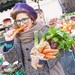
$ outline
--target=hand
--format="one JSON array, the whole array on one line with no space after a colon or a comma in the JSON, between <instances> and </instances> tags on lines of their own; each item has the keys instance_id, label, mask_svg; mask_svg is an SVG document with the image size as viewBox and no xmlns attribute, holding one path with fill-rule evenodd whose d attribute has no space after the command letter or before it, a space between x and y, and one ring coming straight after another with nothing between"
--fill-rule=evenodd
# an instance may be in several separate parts
<instances>
[{"instance_id":1,"label":"hand","mask_svg":"<svg viewBox=\"0 0 75 75\"><path fill-rule=\"evenodd\" d=\"M48 42L46 40L44 43L40 44L39 43L38 50L41 54L42 53L44 49L51 49L51 48Z\"/></svg>"},{"instance_id":2,"label":"hand","mask_svg":"<svg viewBox=\"0 0 75 75\"><path fill-rule=\"evenodd\" d=\"M5 33L4 32L5 39L6 41L10 41L14 39L17 33L16 34L15 29L11 29L13 30L10 30Z\"/></svg>"},{"instance_id":3,"label":"hand","mask_svg":"<svg viewBox=\"0 0 75 75\"><path fill-rule=\"evenodd\" d=\"M39 57L38 59L36 55L30 55L31 59L31 65L33 68L37 70L37 68L42 68L44 66L37 63L39 63Z\"/></svg>"},{"instance_id":4,"label":"hand","mask_svg":"<svg viewBox=\"0 0 75 75\"><path fill-rule=\"evenodd\" d=\"M44 43L40 45L39 43L38 53L39 51L40 53L45 55L43 59L44 60L45 58L45 60L49 59L53 59L57 57L54 55L60 51L57 49L51 49L51 48L48 42L46 40Z\"/></svg>"},{"instance_id":5,"label":"hand","mask_svg":"<svg viewBox=\"0 0 75 75\"><path fill-rule=\"evenodd\" d=\"M37 65L39 61L39 59L35 56L34 55L30 55L31 59L31 66L35 69L37 69Z\"/></svg>"},{"instance_id":6,"label":"hand","mask_svg":"<svg viewBox=\"0 0 75 75\"><path fill-rule=\"evenodd\" d=\"M37 56L35 57L41 60L49 60L43 57L45 57L45 54L41 53L38 51L38 47L34 47L31 49L30 56Z\"/></svg>"}]
</instances>

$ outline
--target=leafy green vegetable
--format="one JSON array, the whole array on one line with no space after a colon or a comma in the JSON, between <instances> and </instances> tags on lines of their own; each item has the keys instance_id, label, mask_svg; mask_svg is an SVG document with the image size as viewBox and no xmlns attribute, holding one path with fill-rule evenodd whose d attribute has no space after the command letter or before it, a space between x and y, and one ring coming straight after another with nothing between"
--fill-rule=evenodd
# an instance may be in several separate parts
<instances>
[{"instance_id":1,"label":"leafy green vegetable","mask_svg":"<svg viewBox=\"0 0 75 75\"><path fill-rule=\"evenodd\" d=\"M40 44L44 43L44 42L46 38L46 33L48 32L44 32L40 41Z\"/></svg>"},{"instance_id":2,"label":"leafy green vegetable","mask_svg":"<svg viewBox=\"0 0 75 75\"><path fill-rule=\"evenodd\" d=\"M39 33L40 32L36 31L34 33L34 45L37 46L38 44L38 37Z\"/></svg>"},{"instance_id":3,"label":"leafy green vegetable","mask_svg":"<svg viewBox=\"0 0 75 75\"><path fill-rule=\"evenodd\" d=\"M75 43L72 37L71 38L71 34L61 29L56 27L51 27L51 25L47 33L46 34L46 40L52 39L50 40L52 40L58 44L58 49L60 50L61 49L65 50L69 50L74 43Z\"/></svg>"},{"instance_id":4,"label":"leafy green vegetable","mask_svg":"<svg viewBox=\"0 0 75 75\"><path fill-rule=\"evenodd\" d=\"M75 12L70 12L72 13L66 13L61 16L60 15L60 19L67 18L71 18L69 17L75 16Z\"/></svg>"}]
</instances>

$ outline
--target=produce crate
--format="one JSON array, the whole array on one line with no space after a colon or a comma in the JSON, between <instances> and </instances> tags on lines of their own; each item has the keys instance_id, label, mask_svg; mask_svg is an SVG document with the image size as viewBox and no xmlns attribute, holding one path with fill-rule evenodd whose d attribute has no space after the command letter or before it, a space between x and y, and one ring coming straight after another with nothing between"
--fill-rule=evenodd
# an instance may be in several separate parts
<instances>
[{"instance_id":1,"label":"produce crate","mask_svg":"<svg viewBox=\"0 0 75 75\"><path fill-rule=\"evenodd\" d=\"M23 67L16 72L12 74L1 74L0 72L0 75L25 75L25 72Z\"/></svg>"},{"instance_id":2,"label":"produce crate","mask_svg":"<svg viewBox=\"0 0 75 75\"><path fill-rule=\"evenodd\" d=\"M0 75L14 75L12 74L1 74L0 72Z\"/></svg>"},{"instance_id":3,"label":"produce crate","mask_svg":"<svg viewBox=\"0 0 75 75\"><path fill-rule=\"evenodd\" d=\"M24 75L25 73L23 66L19 71L15 72L14 75Z\"/></svg>"}]
</instances>

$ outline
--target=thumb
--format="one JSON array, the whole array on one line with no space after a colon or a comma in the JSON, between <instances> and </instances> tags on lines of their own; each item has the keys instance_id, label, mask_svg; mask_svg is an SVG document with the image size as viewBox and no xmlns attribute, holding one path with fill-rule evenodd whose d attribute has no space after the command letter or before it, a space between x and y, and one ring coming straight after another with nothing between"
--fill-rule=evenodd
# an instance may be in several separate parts
<instances>
[{"instance_id":1,"label":"thumb","mask_svg":"<svg viewBox=\"0 0 75 75\"><path fill-rule=\"evenodd\" d=\"M6 33L2 34L6 37L4 38L7 38L7 34Z\"/></svg>"}]
</instances>

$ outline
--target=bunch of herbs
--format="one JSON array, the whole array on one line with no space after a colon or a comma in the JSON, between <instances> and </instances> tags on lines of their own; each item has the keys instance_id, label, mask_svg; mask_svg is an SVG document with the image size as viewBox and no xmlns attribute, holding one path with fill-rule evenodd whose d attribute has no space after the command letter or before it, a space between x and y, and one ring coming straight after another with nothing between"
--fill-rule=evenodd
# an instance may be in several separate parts
<instances>
[{"instance_id":1,"label":"bunch of herbs","mask_svg":"<svg viewBox=\"0 0 75 75\"><path fill-rule=\"evenodd\" d=\"M61 50L61 49L69 51L71 47L71 46L75 44L74 40L71 36L71 34L59 28L50 26L50 27L47 33L46 34L46 40L50 40L48 39L52 40L58 44L58 49Z\"/></svg>"}]
</instances>

